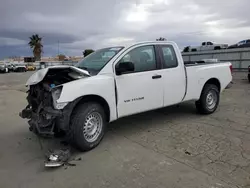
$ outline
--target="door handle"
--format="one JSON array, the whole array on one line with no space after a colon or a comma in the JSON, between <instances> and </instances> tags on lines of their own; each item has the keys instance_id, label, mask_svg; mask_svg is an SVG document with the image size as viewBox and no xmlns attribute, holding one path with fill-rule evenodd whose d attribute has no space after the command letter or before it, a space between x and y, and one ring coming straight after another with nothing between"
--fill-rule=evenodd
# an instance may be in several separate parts
<instances>
[{"instance_id":1,"label":"door handle","mask_svg":"<svg viewBox=\"0 0 250 188\"><path fill-rule=\"evenodd\" d=\"M152 79L159 79L163 76L159 75L156 75L152 76Z\"/></svg>"}]
</instances>

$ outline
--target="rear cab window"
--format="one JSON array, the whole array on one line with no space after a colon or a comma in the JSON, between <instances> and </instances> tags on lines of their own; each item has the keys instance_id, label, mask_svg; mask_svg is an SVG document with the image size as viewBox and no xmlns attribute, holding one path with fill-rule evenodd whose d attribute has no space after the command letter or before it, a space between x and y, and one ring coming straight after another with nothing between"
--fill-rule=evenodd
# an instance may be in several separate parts
<instances>
[{"instance_id":1,"label":"rear cab window","mask_svg":"<svg viewBox=\"0 0 250 188\"><path fill-rule=\"evenodd\" d=\"M178 67L178 62L175 51L172 45L160 45L159 47L160 53L162 57L162 60L163 68L173 68Z\"/></svg>"}]
</instances>

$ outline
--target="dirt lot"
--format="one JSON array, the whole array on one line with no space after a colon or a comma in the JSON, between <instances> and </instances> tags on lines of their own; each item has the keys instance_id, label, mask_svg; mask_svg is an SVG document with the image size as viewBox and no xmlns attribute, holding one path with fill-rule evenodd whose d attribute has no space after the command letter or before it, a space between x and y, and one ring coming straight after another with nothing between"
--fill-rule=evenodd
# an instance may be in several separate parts
<instances>
[{"instance_id":1,"label":"dirt lot","mask_svg":"<svg viewBox=\"0 0 250 188\"><path fill-rule=\"evenodd\" d=\"M73 167L64 167L53 170L48 170L43 167L44 153L50 148L60 148L59 140L43 139L41 148L37 138L33 133L29 132L27 122L18 117L18 112L26 105L25 96L26 98L24 83L31 73L0 74L0 188L16 187L21 188L34 188L63 187L67 188L108 187L116 188L121 187L186 188L220 188L237 187L250 188L250 86L246 79L246 73L235 73L233 87L222 93L221 104L217 112L209 116L201 116L196 113L193 103L188 103L138 115L122 119L111 124L103 141L96 149L86 153L75 152L73 157L81 157L81 161L72 161L77 165Z\"/></svg>"}]
</instances>

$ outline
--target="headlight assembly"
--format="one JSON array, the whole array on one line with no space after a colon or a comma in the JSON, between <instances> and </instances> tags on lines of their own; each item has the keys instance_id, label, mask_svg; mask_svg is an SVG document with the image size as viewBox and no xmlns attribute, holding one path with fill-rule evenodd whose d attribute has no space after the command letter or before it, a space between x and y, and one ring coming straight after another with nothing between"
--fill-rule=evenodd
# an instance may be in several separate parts
<instances>
[{"instance_id":1,"label":"headlight assembly","mask_svg":"<svg viewBox=\"0 0 250 188\"><path fill-rule=\"evenodd\" d=\"M57 100L60 98L63 86L59 86L61 87L57 87L52 90L53 105L55 109L62 109L69 103L65 102L67 103L57 103Z\"/></svg>"}]
</instances>

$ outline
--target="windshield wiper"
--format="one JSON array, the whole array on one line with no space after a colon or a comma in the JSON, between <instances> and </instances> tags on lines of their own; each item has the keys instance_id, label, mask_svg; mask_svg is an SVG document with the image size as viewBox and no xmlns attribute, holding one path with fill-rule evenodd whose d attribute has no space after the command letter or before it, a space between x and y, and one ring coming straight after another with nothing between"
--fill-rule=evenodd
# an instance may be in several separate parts
<instances>
[{"instance_id":1,"label":"windshield wiper","mask_svg":"<svg viewBox=\"0 0 250 188\"><path fill-rule=\"evenodd\" d=\"M86 70L89 74L90 76L91 74L87 67L81 66L77 67L84 70Z\"/></svg>"},{"instance_id":2,"label":"windshield wiper","mask_svg":"<svg viewBox=\"0 0 250 188\"><path fill-rule=\"evenodd\" d=\"M88 70L88 68L83 66L79 66L78 68L85 70L89 71Z\"/></svg>"}]
</instances>

